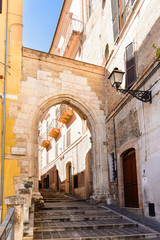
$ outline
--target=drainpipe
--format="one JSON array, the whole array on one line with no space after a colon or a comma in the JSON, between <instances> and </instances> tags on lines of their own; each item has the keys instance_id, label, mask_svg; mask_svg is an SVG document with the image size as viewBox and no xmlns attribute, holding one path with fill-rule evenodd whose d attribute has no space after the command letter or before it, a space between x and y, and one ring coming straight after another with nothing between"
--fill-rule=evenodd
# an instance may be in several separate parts
<instances>
[{"instance_id":1,"label":"drainpipe","mask_svg":"<svg viewBox=\"0 0 160 240\"><path fill-rule=\"evenodd\" d=\"M116 161L116 172L117 186L117 194L118 192L118 175L117 160L117 150L116 135L115 120L115 116L113 116L113 122L114 136L114 149L115 147L114 152L114 157Z\"/></svg>"},{"instance_id":2,"label":"drainpipe","mask_svg":"<svg viewBox=\"0 0 160 240\"><path fill-rule=\"evenodd\" d=\"M3 111L2 128L2 144L1 161L1 176L0 195L0 221L2 221L2 210L3 194L3 184L4 168L4 158L5 142L5 115L6 99L6 81L7 65L7 53L8 37L8 14L9 4L9 0L7 0L7 4L6 19L6 34L5 51L5 59L4 76L4 84L3 101Z\"/></svg>"}]
</instances>

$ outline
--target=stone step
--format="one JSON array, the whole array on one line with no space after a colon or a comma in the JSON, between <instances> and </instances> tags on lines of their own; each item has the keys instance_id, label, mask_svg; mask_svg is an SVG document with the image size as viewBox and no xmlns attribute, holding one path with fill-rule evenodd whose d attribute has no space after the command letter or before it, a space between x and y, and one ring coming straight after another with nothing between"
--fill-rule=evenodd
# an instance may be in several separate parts
<instances>
[{"instance_id":1,"label":"stone step","mask_svg":"<svg viewBox=\"0 0 160 240\"><path fill-rule=\"evenodd\" d=\"M43 222L47 223L50 222L48 223L55 221L59 222L60 221L64 222L65 221L72 221L70 222L77 221L89 221L87 220L91 221L96 220L115 219L122 219L122 217L121 216L117 216L101 215L100 216L94 215L69 215L71 216L66 215L63 215L59 216L53 216L45 218L46 219L39 217L41 218L35 218L35 223L43 223Z\"/></svg>"},{"instance_id":2,"label":"stone step","mask_svg":"<svg viewBox=\"0 0 160 240\"><path fill-rule=\"evenodd\" d=\"M137 239L139 240L146 239L155 240L159 239L155 233L144 233L144 231L143 230L139 230L139 232L137 232L137 227L133 227L131 232L130 233L130 229L124 229L118 228L120 229L115 228L109 229L97 229L81 231L68 231L60 232L56 231L46 232L45 231L41 232L35 232L34 236L34 240L43 240L41 239L50 240L52 239L57 240L61 239L70 240L83 240L81 239L88 240L100 240L104 239L109 240L125 240L125 239L129 240L133 240Z\"/></svg>"},{"instance_id":3,"label":"stone step","mask_svg":"<svg viewBox=\"0 0 160 240\"><path fill-rule=\"evenodd\" d=\"M81 201L77 199L71 198L71 201L67 201L65 197L61 193L60 195L50 193L43 194L45 202L43 208L36 209L34 223L34 240L51 239L57 240L61 239L70 240L89 240L93 239L98 240L106 239L111 240L119 240L117 239L125 240L140 239L138 240L146 239L155 240L160 239L160 235L155 231L148 228L124 217L108 208L102 208L102 206L92 205L85 201Z\"/></svg>"},{"instance_id":4,"label":"stone step","mask_svg":"<svg viewBox=\"0 0 160 240\"><path fill-rule=\"evenodd\" d=\"M85 205L87 206L83 205L85 206L73 206L75 205L69 206L60 206L60 202L57 206L53 207L49 206L47 208L44 204L44 208L43 206L39 211L46 211L50 210L48 211L54 210L52 211L59 210L81 210L83 211L87 209L90 210L96 210L98 209L102 211L102 208L99 207L99 208L95 206L91 206ZM107 211L111 211L108 209L104 210Z\"/></svg>"},{"instance_id":5,"label":"stone step","mask_svg":"<svg viewBox=\"0 0 160 240\"><path fill-rule=\"evenodd\" d=\"M126 220L120 219L122 220L116 219L107 219L109 220L95 221L89 221L83 222L85 221L71 222L58 222L56 221L48 223L44 222L45 223L35 223L34 228L34 229L36 232L47 231L58 231L77 230L95 229L110 228L126 228L137 227L137 224L135 223L130 222Z\"/></svg>"},{"instance_id":6,"label":"stone step","mask_svg":"<svg viewBox=\"0 0 160 240\"><path fill-rule=\"evenodd\" d=\"M45 203L46 201L46 203L49 202L58 202L62 200L60 199L43 199ZM62 201L70 202L75 201L70 199L66 199Z\"/></svg>"},{"instance_id":7,"label":"stone step","mask_svg":"<svg viewBox=\"0 0 160 240\"><path fill-rule=\"evenodd\" d=\"M41 216L39 217L44 217L52 215L52 216L65 214L66 216L66 214L70 215L83 214L90 214L105 213L109 213L109 211L103 210L100 211L95 209L96 210L76 210L70 209L72 210L59 210L47 212L37 212L35 213L35 217Z\"/></svg>"}]
</instances>

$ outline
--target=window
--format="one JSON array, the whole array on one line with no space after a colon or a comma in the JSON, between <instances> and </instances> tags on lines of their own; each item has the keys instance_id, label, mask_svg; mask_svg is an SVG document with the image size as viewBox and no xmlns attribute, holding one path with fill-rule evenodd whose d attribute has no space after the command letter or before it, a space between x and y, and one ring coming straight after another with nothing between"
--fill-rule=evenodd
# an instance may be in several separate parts
<instances>
[{"instance_id":1,"label":"window","mask_svg":"<svg viewBox=\"0 0 160 240\"><path fill-rule=\"evenodd\" d=\"M64 151L66 147L65 144L66 140L65 139L65 135L63 135L63 151Z\"/></svg>"},{"instance_id":2,"label":"window","mask_svg":"<svg viewBox=\"0 0 160 240\"><path fill-rule=\"evenodd\" d=\"M115 42L118 38L120 31L123 27L127 20L130 13L131 13L133 4L134 4L135 0L111 0L112 16L113 26L113 30L114 40Z\"/></svg>"},{"instance_id":3,"label":"window","mask_svg":"<svg viewBox=\"0 0 160 240\"><path fill-rule=\"evenodd\" d=\"M67 132L67 141L66 146L67 144L66 148L67 147L71 144L71 130L70 128Z\"/></svg>"},{"instance_id":4,"label":"window","mask_svg":"<svg viewBox=\"0 0 160 240\"><path fill-rule=\"evenodd\" d=\"M127 89L131 87L136 81L136 72L135 59L134 48L134 44L133 42L129 44L126 48L126 87Z\"/></svg>"},{"instance_id":5,"label":"window","mask_svg":"<svg viewBox=\"0 0 160 240\"><path fill-rule=\"evenodd\" d=\"M107 60L109 55L109 45L107 44L105 48L105 60Z\"/></svg>"},{"instance_id":6,"label":"window","mask_svg":"<svg viewBox=\"0 0 160 240\"><path fill-rule=\"evenodd\" d=\"M59 157L58 156L58 143L56 143L55 148L55 158Z\"/></svg>"},{"instance_id":7,"label":"window","mask_svg":"<svg viewBox=\"0 0 160 240\"><path fill-rule=\"evenodd\" d=\"M119 4L118 0L111 0L112 14L113 29L114 41L116 41L119 35L120 29L119 13Z\"/></svg>"},{"instance_id":8,"label":"window","mask_svg":"<svg viewBox=\"0 0 160 240\"><path fill-rule=\"evenodd\" d=\"M0 0L0 13L2 13L2 0Z\"/></svg>"}]
</instances>

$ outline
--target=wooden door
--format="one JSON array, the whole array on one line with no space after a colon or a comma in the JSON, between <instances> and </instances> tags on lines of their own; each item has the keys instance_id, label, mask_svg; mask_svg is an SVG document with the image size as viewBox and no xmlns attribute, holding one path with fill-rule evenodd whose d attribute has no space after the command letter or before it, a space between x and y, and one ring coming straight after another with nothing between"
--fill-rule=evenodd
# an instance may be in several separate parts
<instances>
[{"instance_id":1,"label":"wooden door","mask_svg":"<svg viewBox=\"0 0 160 240\"><path fill-rule=\"evenodd\" d=\"M57 169L56 174L56 180L57 186L56 187L58 192L59 190L59 173Z\"/></svg>"},{"instance_id":2,"label":"wooden door","mask_svg":"<svg viewBox=\"0 0 160 240\"><path fill-rule=\"evenodd\" d=\"M124 155L123 160L123 167L124 185L125 205L127 207L135 207L135 208L139 207L138 200L138 194L137 177L136 164L135 151L133 150L128 153Z\"/></svg>"},{"instance_id":3,"label":"wooden door","mask_svg":"<svg viewBox=\"0 0 160 240\"><path fill-rule=\"evenodd\" d=\"M69 166L69 194L72 194L72 172L71 163Z\"/></svg>"}]
</instances>

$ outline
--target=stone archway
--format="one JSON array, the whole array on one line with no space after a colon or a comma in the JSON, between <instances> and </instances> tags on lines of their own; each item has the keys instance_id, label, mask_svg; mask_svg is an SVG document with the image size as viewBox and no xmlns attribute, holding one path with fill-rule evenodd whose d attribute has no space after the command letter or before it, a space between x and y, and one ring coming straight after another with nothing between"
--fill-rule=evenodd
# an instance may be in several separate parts
<instances>
[{"instance_id":1,"label":"stone archway","mask_svg":"<svg viewBox=\"0 0 160 240\"><path fill-rule=\"evenodd\" d=\"M17 111L17 115L13 131L15 138L16 146L11 150L12 160L15 151L18 156L18 162L21 172L20 177L14 178L14 185L17 192L18 193L19 186L22 186L25 181L33 181L33 193L38 191L38 124L46 112L50 108L55 105L65 103L69 105L86 119L92 136L92 151L93 191L94 197L98 199L105 198L108 187L108 176L106 156L107 156L105 126L104 101L104 68L102 67L65 58L29 49L23 48L23 73L17 102L15 104Z\"/></svg>"},{"instance_id":2,"label":"stone archway","mask_svg":"<svg viewBox=\"0 0 160 240\"><path fill-rule=\"evenodd\" d=\"M95 197L98 198L104 197L107 189L107 180L106 178L107 174L105 156L104 134L103 122L97 117L99 114L95 109L93 110L92 106L83 99L81 98L75 97L70 94L64 94L60 94L50 97L47 96L40 100L42 101L35 108L32 112L30 116L30 122L32 122L31 131L32 136L33 134L32 143L32 148L33 150L32 159L30 163L30 175L34 177L34 184L35 192L38 188L37 176L38 168L38 155L37 157L38 147L37 143L38 135L38 121L42 118L44 114L51 106L63 103L67 103L74 109L84 116L88 122L92 137L92 153L93 159L92 163L93 175L93 192Z\"/></svg>"}]
</instances>

